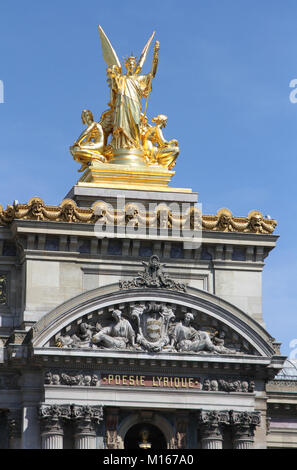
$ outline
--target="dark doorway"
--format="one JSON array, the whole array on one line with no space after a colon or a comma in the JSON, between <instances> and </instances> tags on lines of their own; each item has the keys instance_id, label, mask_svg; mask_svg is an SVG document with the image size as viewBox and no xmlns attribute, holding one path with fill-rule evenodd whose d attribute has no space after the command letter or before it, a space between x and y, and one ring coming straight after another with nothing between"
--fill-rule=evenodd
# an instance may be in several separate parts
<instances>
[{"instance_id":1,"label":"dark doorway","mask_svg":"<svg viewBox=\"0 0 297 470\"><path fill-rule=\"evenodd\" d=\"M162 432L155 426L149 423L144 422L135 425L130 428L126 434L124 441L124 448L127 449L151 448L152 449L166 449L167 447L165 438Z\"/></svg>"}]
</instances>

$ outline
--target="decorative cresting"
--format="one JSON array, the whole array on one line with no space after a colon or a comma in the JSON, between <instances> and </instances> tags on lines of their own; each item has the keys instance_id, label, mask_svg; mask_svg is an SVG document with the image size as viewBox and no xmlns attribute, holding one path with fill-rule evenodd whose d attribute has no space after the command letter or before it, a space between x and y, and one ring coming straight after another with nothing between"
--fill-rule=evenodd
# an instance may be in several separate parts
<instances>
[{"instance_id":1,"label":"decorative cresting","mask_svg":"<svg viewBox=\"0 0 297 470\"><path fill-rule=\"evenodd\" d=\"M58 206L47 206L40 197L32 197L27 204L20 204L8 205L5 211L0 204L0 225L7 225L16 220L27 220L60 222L94 224L98 223L104 226L125 226L137 228L155 227L161 229L175 229L206 230L226 232L239 232L243 233L272 234L277 224L276 220L264 218L260 211L251 211L247 217L234 217L229 209L220 209L216 215L202 215L197 207L187 208L183 213L177 213L173 211L165 204L158 205L153 211L147 211L140 205L136 203L127 203L124 209L114 208L109 204L103 201L96 201L91 208L79 208L72 199L66 199Z\"/></svg>"},{"instance_id":2,"label":"decorative cresting","mask_svg":"<svg viewBox=\"0 0 297 470\"><path fill-rule=\"evenodd\" d=\"M43 404L38 409L41 426L42 446L43 449L62 449L63 445L64 429L66 424L72 422L74 425L75 432L74 436L75 448L82 449L95 448L96 432L96 425L100 423L103 419L103 406L88 406L66 405L47 405Z\"/></svg>"},{"instance_id":3,"label":"decorative cresting","mask_svg":"<svg viewBox=\"0 0 297 470\"><path fill-rule=\"evenodd\" d=\"M215 410L199 410L198 415L198 428L200 432L201 444L203 449L223 449L224 431L226 429L231 429L232 437L232 445L234 449L247 449L253 447L255 429L261 423L261 414L257 411L244 411L246 412L230 410L219 411Z\"/></svg>"},{"instance_id":4,"label":"decorative cresting","mask_svg":"<svg viewBox=\"0 0 297 470\"><path fill-rule=\"evenodd\" d=\"M148 263L142 261L144 268L144 272L138 274L138 276L131 280L125 281L120 281L119 285L121 289L140 288L163 288L186 292L186 284L178 282L169 277L164 271L165 264L161 264L158 255L152 255Z\"/></svg>"},{"instance_id":5,"label":"decorative cresting","mask_svg":"<svg viewBox=\"0 0 297 470\"><path fill-rule=\"evenodd\" d=\"M85 318L80 318L79 321L67 326L67 331L60 331L50 340L50 346L64 348L87 349L101 349L158 352L188 354L213 354L252 355L257 354L256 350L246 341L221 322L216 321L216 327L212 326L210 318L202 315L198 312L192 313L161 302L150 301L141 303L134 303L121 310L117 309L98 312L94 312ZM76 376L76 380L84 381L83 377Z\"/></svg>"}]
</instances>

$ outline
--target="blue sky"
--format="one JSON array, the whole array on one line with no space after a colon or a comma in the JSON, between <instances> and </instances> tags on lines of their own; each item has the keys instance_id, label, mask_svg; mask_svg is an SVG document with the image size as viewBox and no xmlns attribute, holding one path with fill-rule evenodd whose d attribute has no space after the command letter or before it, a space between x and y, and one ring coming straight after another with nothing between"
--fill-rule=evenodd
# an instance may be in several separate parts
<instances>
[{"instance_id":1,"label":"blue sky","mask_svg":"<svg viewBox=\"0 0 297 470\"><path fill-rule=\"evenodd\" d=\"M267 259L263 277L263 312L268 331L283 343L282 353L290 354L289 342L297 336L297 302L296 289L297 267L296 233L297 229L296 187L297 151L297 105L290 102L289 82L297 76L297 2L293 0L170 0L143 2L133 0L105 2L101 1L54 0L50 2L2 0L0 10L0 78L4 85L4 103L0 105L0 152L1 164L0 203L4 206L16 199L24 203L37 194L48 204L58 204L78 179L78 164L73 161L68 149L82 129L80 114L83 108L91 109L97 117L107 108L108 91L97 26L101 24L121 59L131 53L138 55L154 29L161 46L159 67L148 106L148 118L160 113L168 115L166 138L178 138L181 150L173 183L177 187L189 187L198 192L204 213L215 213L220 207L228 207L236 216L246 216L250 210L257 209L278 220L277 232L280 236L277 247ZM150 69L151 53L144 70Z\"/></svg>"}]
</instances>

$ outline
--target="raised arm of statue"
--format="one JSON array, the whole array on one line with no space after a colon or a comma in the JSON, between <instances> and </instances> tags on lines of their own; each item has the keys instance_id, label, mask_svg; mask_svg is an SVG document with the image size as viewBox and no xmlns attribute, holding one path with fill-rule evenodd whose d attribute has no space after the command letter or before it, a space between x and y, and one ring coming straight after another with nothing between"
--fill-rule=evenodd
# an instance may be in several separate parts
<instances>
[{"instance_id":1,"label":"raised arm of statue","mask_svg":"<svg viewBox=\"0 0 297 470\"><path fill-rule=\"evenodd\" d=\"M154 51L153 60L151 72L152 77L155 77L157 71L158 65L158 60L159 62L158 56L160 48L160 44L159 41L156 41L154 48Z\"/></svg>"}]
</instances>

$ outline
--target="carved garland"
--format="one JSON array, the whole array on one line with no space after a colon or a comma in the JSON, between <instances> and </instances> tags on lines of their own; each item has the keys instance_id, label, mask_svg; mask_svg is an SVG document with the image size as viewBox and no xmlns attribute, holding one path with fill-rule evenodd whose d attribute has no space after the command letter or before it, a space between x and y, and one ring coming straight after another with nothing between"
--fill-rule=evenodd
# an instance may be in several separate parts
<instances>
[{"instance_id":1,"label":"carved garland","mask_svg":"<svg viewBox=\"0 0 297 470\"><path fill-rule=\"evenodd\" d=\"M128 203L122 211L115 211L111 205L99 200L90 208L79 208L72 199L64 199L59 206L47 206L40 197L33 197L25 204L8 205L5 211L0 204L0 225L6 225L15 220L30 220L64 222L75 222L93 224L98 223L104 225L122 225L132 227L155 227L161 229L173 229L210 230L215 231L272 234L277 224L276 220L264 218L261 212L255 210L250 212L247 217L234 217L229 209L220 209L216 215L202 215L198 208L192 207L182 214L175 215L166 204L160 204L154 212L145 212L135 203Z\"/></svg>"}]
</instances>

